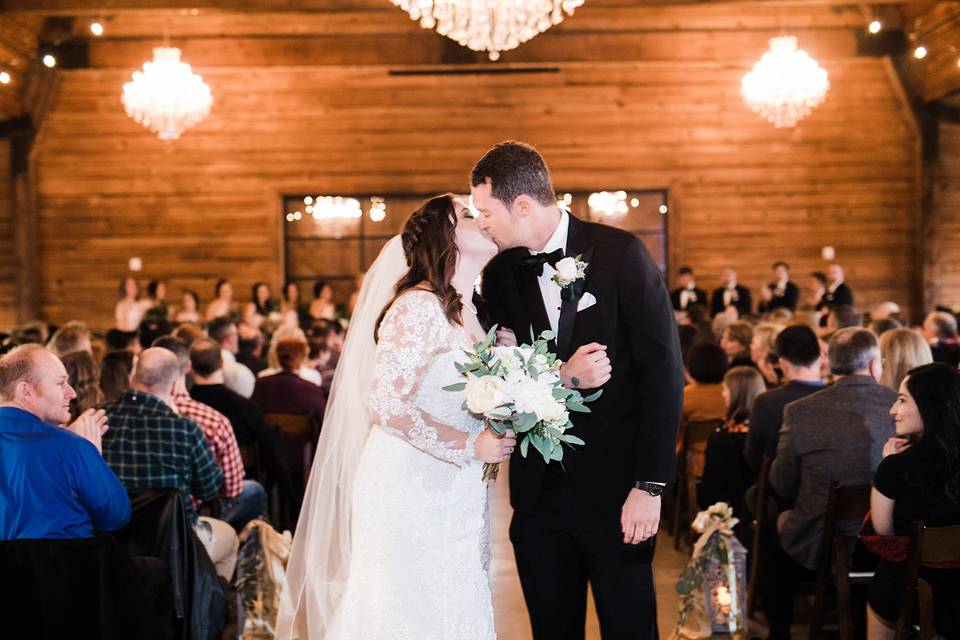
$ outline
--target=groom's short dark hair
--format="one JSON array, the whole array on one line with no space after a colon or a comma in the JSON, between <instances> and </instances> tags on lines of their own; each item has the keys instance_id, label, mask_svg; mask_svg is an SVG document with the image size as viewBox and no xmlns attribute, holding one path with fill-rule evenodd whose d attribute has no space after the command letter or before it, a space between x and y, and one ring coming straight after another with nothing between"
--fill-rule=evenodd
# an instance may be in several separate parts
<instances>
[{"instance_id":1,"label":"groom's short dark hair","mask_svg":"<svg viewBox=\"0 0 960 640\"><path fill-rule=\"evenodd\" d=\"M491 182L492 196L509 207L518 196L527 195L543 206L556 204L556 197L551 181L549 171L543 158L535 148L522 142L509 140L500 143L491 148L475 165L471 174L471 185L476 186L483 184L488 178Z\"/></svg>"}]
</instances>

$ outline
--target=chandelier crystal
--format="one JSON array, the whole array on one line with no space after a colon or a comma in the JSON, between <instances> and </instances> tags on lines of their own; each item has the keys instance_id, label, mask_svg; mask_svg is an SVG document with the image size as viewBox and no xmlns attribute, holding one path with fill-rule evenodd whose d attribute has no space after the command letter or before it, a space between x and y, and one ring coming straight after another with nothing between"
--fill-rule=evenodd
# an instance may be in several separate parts
<instances>
[{"instance_id":1,"label":"chandelier crystal","mask_svg":"<svg viewBox=\"0 0 960 640\"><path fill-rule=\"evenodd\" d=\"M823 102L830 87L827 72L803 50L797 49L797 38L792 36L780 36L769 39L769 50L742 79L741 94L747 105L755 112L779 128L791 128Z\"/></svg>"},{"instance_id":2,"label":"chandelier crystal","mask_svg":"<svg viewBox=\"0 0 960 640\"><path fill-rule=\"evenodd\" d=\"M124 83L122 100L127 115L157 135L161 140L176 140L187 130L200 122L209 114L213 101L210 89L200 76L192 72L190 65L180 61L181 50L174 47L158 47L153 49L153 61L144 62L143 71L134 71L132 81Z\"/></svg>"},{"instance_id":3,"label":"chandelier crystal","mask_svg":"<svg viewBox=\"0 0 960 640\"><path fill-rule=\"evenodd\" d=\"M572 15L575 9L583 4L584 0L390 0L405 11L425 29L434 29L439 33L475 51L487 51L491 60L498 60L501 52L513 49L564 20L566 15Z\"/></svg>"}]
</instances>

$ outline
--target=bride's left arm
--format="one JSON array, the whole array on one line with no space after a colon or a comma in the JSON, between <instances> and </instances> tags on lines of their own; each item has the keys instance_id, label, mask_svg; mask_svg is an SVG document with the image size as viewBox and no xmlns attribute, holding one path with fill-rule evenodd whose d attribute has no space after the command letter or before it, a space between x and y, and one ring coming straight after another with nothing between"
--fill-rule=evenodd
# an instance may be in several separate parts
<instances>
[{"instance_id":1,"label":"bride's left arm","mask_svg":"<svg viewBox=\"0 0 960 640\"><path fill-rule=\"evenodd\" d=\"M442 460L463 466L475 457L474 443L478 434L470 434L443 423L418 407L415 402L422 380L444 342L444 335L450 328L442 312L437 306L432 293L416 292L402 295L387 312L380 327L374 378L368 407L372 425L380 426L426 453ZM440 388L436 393L444 393Z\"/></svg>"}]
</instances>

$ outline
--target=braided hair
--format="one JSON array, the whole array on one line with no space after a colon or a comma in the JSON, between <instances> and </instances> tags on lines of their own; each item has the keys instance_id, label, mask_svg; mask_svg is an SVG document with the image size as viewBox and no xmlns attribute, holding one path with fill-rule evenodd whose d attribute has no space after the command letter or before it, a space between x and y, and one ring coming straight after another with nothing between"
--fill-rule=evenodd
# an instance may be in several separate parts
<instances>
[{"instance_id":1,"label":"braided hair","mask_svg":"<svg viewBox=\"0 0 960 640\"><path fill-rule=\"evenodd\" d=\"M442 304L448 322L462 324L462 301L452 282L457 265L458 251L456 243L456 231L457 221L453 194L446 193L432 198L422 203L411 215L403 229L401 240L409 270L396 284L394 296L381 312L375 327L375 340L379 339L379 328L388 310L403 293L426 284Z\"/></svg>"}]
</instances>

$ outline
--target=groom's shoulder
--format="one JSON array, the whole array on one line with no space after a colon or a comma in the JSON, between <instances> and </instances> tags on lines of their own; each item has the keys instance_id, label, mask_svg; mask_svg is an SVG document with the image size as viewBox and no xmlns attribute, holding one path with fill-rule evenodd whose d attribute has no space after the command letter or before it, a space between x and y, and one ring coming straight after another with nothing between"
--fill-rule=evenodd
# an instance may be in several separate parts
<instances>
[{"instance_id":1,"label":"groom's shoulder","mask_svg":"<svg viewBox=\"0 0 960 640\"><path fill-rule=\"evenodd\" d=\"M521 247L517 247L501 252L489 261L484 269L484 274L495 274L500 273L519 260L525 254L530 254L527 250Z\"/></svg>"},{"instance_id":2,"label":"groom's shoulder","mask_svg":"<svg viewBox=\"0 0 960 640\"><path fill-rule=\"evenodd\" d=\"M638 245L644 246L642 241L635 235L627 231L605 224L593 222L581 221L585 226L594 244L602 246L606 252L615 254L624 253Z\"/></svg>"}]
</instances>

